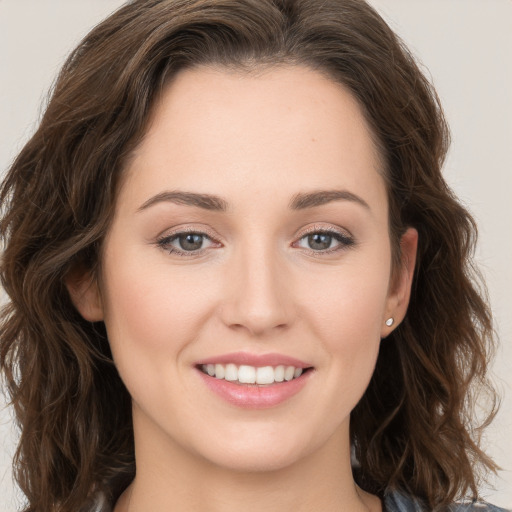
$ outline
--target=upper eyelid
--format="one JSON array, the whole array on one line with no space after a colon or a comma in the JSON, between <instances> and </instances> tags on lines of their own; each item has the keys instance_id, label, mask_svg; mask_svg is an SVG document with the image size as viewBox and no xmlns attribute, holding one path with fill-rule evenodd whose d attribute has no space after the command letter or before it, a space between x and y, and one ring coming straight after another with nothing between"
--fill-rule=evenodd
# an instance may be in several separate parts
<instances>
[{"instance_id":1,"label":"upper eyelid","mask_svg":"<svg viewBox=\"0 0 512 512\"><path fill-rule=\"evenodd\" d=\"M348 229L339 227L333 227L332 225L328 226L317 224L315 224L305 229L300 231L296 236L299 240L300 239L312 233L320 232L321 233L334 233L346 238L354 239L352 234Z\"/></svg>"},{"instance_id":2,"label":"upper eyelid","mask_svg":"<svg viewBox=\"0 0 512 512\"><path fill-rule=\"evenodd\" d=\"M167 238L171 238L176 237L182 234L196 233L201 235L205 235L212 240L219 242L221 237L214 232L204 227L180 227L178 228L168 229L161 232L156 238L158 240L163 240Z\"/></svg>"},{"instance_id":3,"label":"upper eyelid","mask_svg":"<svg viewBox=\"0 0 512 512\"><path fill-rule=\"evenodd\" d=\"M188 233L195 233L205 235L213 241L221 242L222 237L210 230L204 227L185 227L172 230L166 230L156 237L159 240L175 237L181 234ZM313 225L298 231L294 236L294 238L299 239L309 234L318 232L327 233L336 233L349 238L353 238L353 235L345 228L336 227L317 224L313 224Z\"/></svg>"}]
</instances>

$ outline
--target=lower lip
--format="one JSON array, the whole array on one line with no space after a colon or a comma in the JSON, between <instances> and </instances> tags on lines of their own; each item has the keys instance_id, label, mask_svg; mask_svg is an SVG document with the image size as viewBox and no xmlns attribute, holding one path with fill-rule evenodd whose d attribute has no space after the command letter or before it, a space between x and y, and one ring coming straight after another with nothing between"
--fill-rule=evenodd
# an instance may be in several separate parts
<instances>
[{"instance_id":1,"label":"lower lip","mask_svg":"<svg viewBox=\"0 0 512 512\"><path fill-rule=\"evenodd\" d=\"M251 409L261 409L274 407L286 401L301 391L308 381L310 376L313 372L309 370L297 378L287 381L270 385L261 386L248 384L239 384L209 376L200 370L196 369L205 384L208 388L227 402L237 407Z\"/></svg>"}]
</instances>

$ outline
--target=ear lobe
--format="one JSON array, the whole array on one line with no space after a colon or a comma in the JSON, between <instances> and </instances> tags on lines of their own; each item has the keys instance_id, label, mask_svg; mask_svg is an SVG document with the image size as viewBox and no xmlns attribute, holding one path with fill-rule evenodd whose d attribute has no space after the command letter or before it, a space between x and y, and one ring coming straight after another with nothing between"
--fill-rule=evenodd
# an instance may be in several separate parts
<instances>
[{"instance_id":1,"label":"ear lobe","mask_svg":"<svg viewBox=\"0 0 512 512\"><path fill-rule=\"evenodd\" d=\"M413 279L416 261L418 238L418 231L410 226L402 236L400 241L401 261L400 265L395 274L388 297L386 311L386 315L383 321L383 331L380 335L384 338L402 321L406 313L410 298ZM393 317L392 327L385 324L386 320Z\"/></svg>"},{"instance_id":2,"label":"ear lobe","mask_svg":"<svg viewBox=\"0 0 512 512\"><path fill-rule=\"evenodd\" d=\"M103 320L103 307L99 290L96 278L92 276L90 271L83 268L76 268L69 272L65 279L65 284L73 304L84 319L90 322L97 322Z\"/></svg>"}]
</instances>

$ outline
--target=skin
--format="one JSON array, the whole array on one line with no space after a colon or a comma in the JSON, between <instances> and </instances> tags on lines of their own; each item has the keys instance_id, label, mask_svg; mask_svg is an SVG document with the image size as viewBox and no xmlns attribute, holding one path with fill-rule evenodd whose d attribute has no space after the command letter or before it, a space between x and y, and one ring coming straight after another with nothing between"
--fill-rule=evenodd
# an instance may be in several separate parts
<instances>
[{"instance_id":1,"label":"skin","mask_svg":"<svg viewBox=\"0 0 512 512\"><path fill-rule=\"evenodd\" d=\"M387 197L379 157L359 105L345 89L306 67L282 67L246 74L199 67L179 73L158 101L146 134L126 169L113 222L104 246L100 284L87 275L67 282L76 306L88 321L105 321L116 366L133 399L137 477L117 504L115 511L298 511L381 510L380 499L362 492L353 481L350 465L349 418L371 379L381 341L403 319L408 304L418 233L410 228L402 238L403 266L392 276ZM195 361L241 350L257 354L275 352L299 358L315 368L301 392L276 407L252 411L231 405L209 391L198 378ZM228 204L226 211L216 211L154 198L167 190L218 195ZM339 189L355 196L296 211L288 206L296 194ZM183 255L169 251L180 247L179 240L168 237L186 229L206 233L201 250ZM330 251L311 246L308 234L324 230L334 231L353 241L348 245L331 238ZM391 316L396 321L391 328L384 323ZM157 242L167 237L167 245Z\"/></svg>"}]
</instances>

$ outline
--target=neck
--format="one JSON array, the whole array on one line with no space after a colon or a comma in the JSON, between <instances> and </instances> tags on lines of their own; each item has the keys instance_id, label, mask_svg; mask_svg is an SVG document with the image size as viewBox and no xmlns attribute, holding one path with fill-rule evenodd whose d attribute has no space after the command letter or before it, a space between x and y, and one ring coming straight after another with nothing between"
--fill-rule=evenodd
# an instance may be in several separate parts
<instances>
[{"instance_id":1,"label":"neck","mask_svg":"<svg viewBox=\"0 0 512 512\"><path fill-rule=\"evenodd\" d=\"M342 510L353 512L380 512L381 506L379 499L360 490L353 480L350 462L350 447L348 425L330 438L323 446L290 465L269 471L234 470L216 465L155 433L150 434L144 428L144 436L138 434L136 426L135 433L137 472L136 478L117 503L114 512L139 512L149 510L157 512L237 512L241 510L248 512L284 512L288 511L303 512L318 510L325 512L338 512Z\"/></svg>"}]
</instances>

